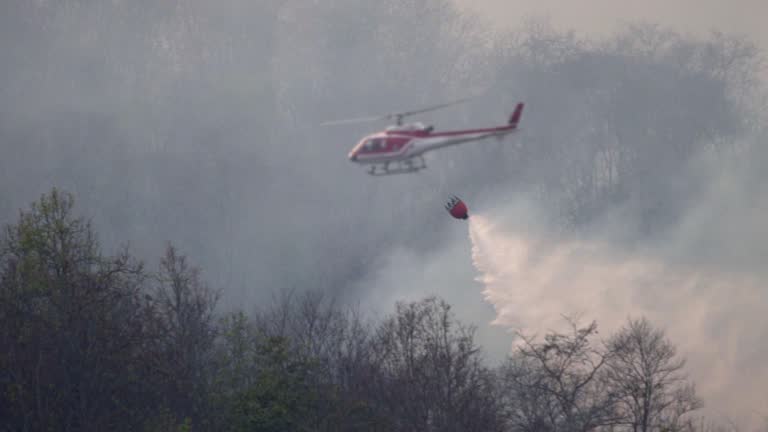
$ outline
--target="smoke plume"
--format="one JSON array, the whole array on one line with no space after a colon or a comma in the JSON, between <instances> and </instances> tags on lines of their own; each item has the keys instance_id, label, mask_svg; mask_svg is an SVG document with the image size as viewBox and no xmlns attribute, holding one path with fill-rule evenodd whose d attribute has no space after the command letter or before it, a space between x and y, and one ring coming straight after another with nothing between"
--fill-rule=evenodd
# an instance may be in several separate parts
<instances>
[{"instance_id":1,"label":"smoke plume","mask_svg":"<svg viewBox=\"0 0 768 432\"><path fill-rule=\"evenodd\" d=\"M762 202L756 198L749 207L736 194L740 180L730 174L716 179L698 205L691 208L681 222L658 240L637 241L633 248L617 240L614 231L577 236L554 235L542 224L538 224L532 205L514 205L495 209L471 219L468 232L472 243L472 258L485 299L496 309L493 325L539 335L552 330L564 330L563 315L576 316L583 322L597 320L603 338L616 330L629 318L646 317L664 330L688 361L687 370L705 404L703 412L707 417L753 429L762 424L764 408L768 402L764 390L768 369L764 361L768 352L764 343L768 321L765 311L768 303L756 255L763 248L764 232L756 218ZM736 256L751 255L751 259L735 260Z\"/></svg>"}]
</instances>

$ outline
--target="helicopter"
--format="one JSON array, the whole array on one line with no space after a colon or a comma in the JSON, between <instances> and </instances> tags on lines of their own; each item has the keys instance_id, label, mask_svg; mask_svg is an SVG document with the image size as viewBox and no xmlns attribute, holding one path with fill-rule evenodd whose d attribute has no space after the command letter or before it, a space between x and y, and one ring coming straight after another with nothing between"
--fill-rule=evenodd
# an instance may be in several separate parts
<instances>
[{"instance_id":1,"label":"helicopter","mask_svg":"<svg viewBox=\"0 0 768 432\"><path fill-rule=\"evenodd\" d=\"M495 137L500 140L507 135L516 131L524 108L524 103L518 103L505 125L483 128L445 131L435 131L433 126L418 122L403 124L403 118L413 115L443 108L472 99L467 98L415 110L381 115L341 120L321 123L324 126L395 119L395 124L387 127L382 131L369 134L360 140L348 153L348 159L354 163L369 166L367 173L376 176L418 172L427 167L423 156L426 152L446 147Z\"/></svg>"}]
</instances>

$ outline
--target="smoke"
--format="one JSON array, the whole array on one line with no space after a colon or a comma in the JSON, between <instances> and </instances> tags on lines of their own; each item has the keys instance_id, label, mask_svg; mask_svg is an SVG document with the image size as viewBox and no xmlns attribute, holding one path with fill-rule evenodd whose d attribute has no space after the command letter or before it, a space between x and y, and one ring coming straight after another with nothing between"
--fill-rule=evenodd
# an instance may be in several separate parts
<instances>
[{"instance_id":1,"label":"smoke","mask_svg":"<svg viewBox=\"0 0 768 432\"><path fill-rule=\"evenodd\" d=\"M81 211L93 217L105 247L129 241L138 256L152 260L169 239L204 268L206 279L227 291L223 301L235 307L265 299L270 293L296 287L329 291L381 311L391 311L392 302L437 294L453 304L460 320L477 324L481 345L498 357L508 352L512 339L504 329L511 326L541 331L558 326L560 314L582 313L609 331L631 315L645 314L667 330L691 361L691 370L710 402L735 389L742 392L724 402L735 406L763 400L750 395L764 379L763 311L766 302L759 284L767 256L764 157L737 158L724 170L722 158L701 159L696 167L679 167L706 140L739 135L747 122L726 96L754 94L753 73L759 58L748 43L723 36L699 42L668 32L631 27L604 43L585 43L580 37L535 26L501 36L463 18L446 2L375 2L227 1L215 7L204 1L140 2L16 2L3 2L0 19L0 123L0 222L13 222L19 209L54 185L75 193ZM423 106L473 94L475 88L487 89L488 98L419 118L441 128L469 128L503 121L518 100L527 102L520 138L447 149L428 157L429 170L414 176L371 179L343 158L352 144L375 125L322 129L314 126L324 121ZM562 196L570 197L571 214L591 223L591 234L564 236L550 207ZM463 224L443 214L442 199L455 192L471 207L471 244ZM649 237L639 236L637 212L659 211ZM548 207L536 195L503 203L523 190L535 187L551 201Z\"/></svg>"},{"instance_id":2,"label":"smoke","mask_svg":"<svg viewBox=\"0 0 768 432\"><path fill-rule=\"evenodd\" d=\"M768 350L764 342L768 327L768 299L763 282L766 232L759 216L764 208L764 198L745 192L751 189L745 182L755 182L754 176L720 159L729 168L716 170L707 162L696 162L696 167L680 175L709 176L709 184L679 222L658 235L629 242L618 231L627 214L620 212L600 223L606 228L590 230L589 234L565 235L558 233L539 216L532 200L520 198L513 204L496 207L470 219L469 234L472 245L472 259L484 297L495 309L494 326L541 335L550 330L564 330L562 315L577 316L584 322L596 320L604 337L616 330L630 317L645 317L664 330L688 362L687 369L705 403L702 413L709 417L752 429L762 425L765 406L768 402L763 386L768 380L768 366L764 363Z\"/></svg>"},{"instance_id":3,"label":"smoke","mask_svg":"<svg viewBox=\"0 0 768 432\"><path fill-rule=\"evenodd\" d=\"M475 272L472 265L471 245L465 235L464 221L454 221L451 229L448 229L443 239L431 250L426 252L406 247L398 247L384 255L381 260L373 263L366 277L359 281L355 291L362 294L357 298L362 309L378 317L390 313L395 302L418 301L429 296L438 296L454 306L453 311L462 323L476 326L476 343L482 347L487 359L493 362L500 362L508 354L510 337L507 331L501 327L489 325L494 317L494 309L478 293L480 288L474 280ZM436 212L442 210L436 206ZM443 217L450 219L446 213Z\"/></svg>"}]
</instances>

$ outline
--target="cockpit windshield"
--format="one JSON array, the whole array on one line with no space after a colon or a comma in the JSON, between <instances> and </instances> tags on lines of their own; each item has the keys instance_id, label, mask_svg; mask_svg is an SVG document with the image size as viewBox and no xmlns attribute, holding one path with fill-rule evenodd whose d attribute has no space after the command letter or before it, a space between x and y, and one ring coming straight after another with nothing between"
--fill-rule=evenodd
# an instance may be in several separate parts
<instances>
[{"instance_id":1,"label":"cockpit windshield","mask_svg":"<svg viewBox=\"0 0 768 432\"><path fill-rule=\"evenodd\" d=\"M375 137L373 138L369 138L364 141L363 146L364 151L376 151L381 150L385 147L385 143L383 138L379 137Z\"/></svg>"}]
</instances>

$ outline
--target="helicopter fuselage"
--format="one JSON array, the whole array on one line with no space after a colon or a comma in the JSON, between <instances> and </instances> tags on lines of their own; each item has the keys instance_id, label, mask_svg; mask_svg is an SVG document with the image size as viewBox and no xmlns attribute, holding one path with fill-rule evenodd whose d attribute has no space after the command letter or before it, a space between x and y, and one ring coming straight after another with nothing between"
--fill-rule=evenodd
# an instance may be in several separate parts
<instances>
[{"instance_id":1,"label":"helicopter fuselage","mask_svg":"<svg viewBox=\"0 0 768 432\"><path fill-rule=\"evenodd\" d=\"M427 126L421 123L412 123L388 127L384 131L368 135L361 140L357 144L348 154L348 158L352 161L359 164L384 164L388 162L405 161L418 157L429 151L458 144L480 140L493 137L502 137L515 131L522 112L523 105L519 104L506 125L496 127L435 132L431 126Z\"/></svg>"}]
</instances>

